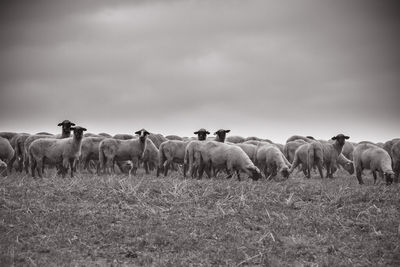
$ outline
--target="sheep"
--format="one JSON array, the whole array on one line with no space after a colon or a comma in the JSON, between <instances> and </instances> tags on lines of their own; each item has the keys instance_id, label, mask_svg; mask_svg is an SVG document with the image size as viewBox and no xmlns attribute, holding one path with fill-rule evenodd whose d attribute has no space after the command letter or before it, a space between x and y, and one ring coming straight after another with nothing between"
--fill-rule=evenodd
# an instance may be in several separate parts
<instances>
[{"instance_id":1,"label":"sheep","mask_svg":"<svg viewBox=\"0 0 400 267\"><path fill-rule=\"evenodd\" d=\"M284 145L279 143L274 143L275 146L283 153L284 153Z\"/></svg>"},{"instance_id":2,"label":"sheep","mask_svg":"<svg viewBox=\"0 0 400 267\"><path fill-rule=\"evenodd\" d=\"M134 139L135 137L135 136L128 134L117 134L113 136L114 139L121 140L125 140Z\"/></svg>"},{"instance_id":3,"label":"sheep","mask_svg":"<svg viewBox=\"0 0 400 267\"><path fill-rule=\"evenodd\" d=\"M185 149L189 142L187 141L173 140L164 141L160 146L158 154L158 165L157 172L156 176L158 177L161 171L163 171L165 176L167 175L169 167L172 166L173 163L184 164L184 169L183 171L184 177L186 173L186 166L184 163L185 153Z\"/></svg>"},{"instance_id":4,"label":"sheep","mask_svg":"<svg viewBox=\"0 0 400 267\"><path fill-rule=\"evenodd\" d=\"M14 136L18 134L19 133L13 132L0 132L0 137L4 138L10 141Z\"/></svg>"},{"instance_id":5,"label":"sheep","mask_svg":"<svg viewBox=\"0 0 400 267\"><path fill-rule=\"evenodd\" d=\"M400 166L400 140L395 142L394 142L391 148L392 161L393 165L393 169L395 173L395 182L397 183L399 182Z\"/></svg>"},{"instance_id":6,"label":"sheep","mask_svg":"<svg viewBox=\"0 0 400 267\"><path fill-rule=\"evenodd\" d=\"M218 168L222 168L226 169L227 173L227 178L231 178L235 171L237 175L239 181L240 179L240 172L243 172L247 174L254 180L258 180L261 176L260 170L255 166L251 160L247 155L239 146L231 145L216 141L209 141L202 144L200 150L201 164L200 169L204 168L209 176L215 177L215 173L214 169ZM210 174L211 170L214 173Z\"/></svg>"},{"instance_id":7,"label":"sheep","mask_svg":"<svg viewBox=\"0 0 400 267\"><path fill-rule=\"evenodd\" d=\"M227 141L233 143L237 144L239 143L243 143L245 140L246 139L240 136L230 136L226 138Z\"/></svg>"},{"instance_id":8,"label":"sheep","mask_svg":"<svg viewBox=\"0 0 400 267\"><path fill-rule=\"evenodd\" d=\"M71 136L71 132L72 126L76 126L74 125L76 124L68 120L65 120L57 125L62 127L62 133L57 135L56 136L57 139L61 139L70 137Z\"/></svg>"},{"instance_id":9,"label":"sheep","mask_svg":"<svg viewBox=\"0 0 400 267\"><path fill-rule=\"evenodd\" d=\"M256 163L256 155L258 146L253 144L243 143L237 143L235 145L241 148L248 156L252 161L255 165Z\"/></svg>"},{"instance_id":10,"label":"sheep","mask_svg":"<svg viewBox=\"0 0 400 267\"><path fill-rule=\"evenodd\" d=\"M149 174L149 170L152 170L158 167L158 154L159 150L149 137L147 141L148 141L146 149L143 154L143 159L142 159L144 167L146 174Z\"/></svg>"},{"instance_id":11,"label":"sheep","mask_svg":"<svg viewBox=\"0 0 400 267\"><path fill-rule=\"evenodd\" d=\"M386 178L386 183L389 184L393 181L394 177L394 173L392 169L391 159L389 154L385 149L381 148L376 145L367 143L363 143L356 146L353 153L354 159L354 167L356 172L356 176L360 185L364 183L361 176L364 169L368 169L371 170L374 178L374 183L376 183L376 173L377 171L381 174Z\"/></svg>"},{"instance_id":12,"label":"sheep","mask_svg":"<svg viewBox=\"0 0 400 267\"><path fill-rule=\"evenodd\" d=\"M350 160L341 153L338 158L337 160L337 164L341 166L344 169L351 175L354 173L354 165L352 160ZM337 170L333 169L333 173L335 173L335 171ZM337 168L336 166L333 168Z\"/></svg>"},{"instance_id":13,"label":"sheep","mask_svg":"<svg viewBox=\"0 0 400 267\"><path fill-rule=\"evenodd\" d=\"M290 137L289 137L286 142L287 143L291 141L299 140L299 139L309 143L313 141L314 139L315 141L314 137L310 136L306 136L294 135Z\"/></svg>"},{"instance_id":14,"label":"sheep","mask_svg":"<svg viewBox=\"0 0 400 267\"><path fill-rule=\"evenodd\" d=\"M73 137L69 138L57 139L50 138L44 139L44 138L35 140L28 148L29 155L29 159L31 164L31 173L33 178L35 178L35 169L36 169L40 178L42 178L42 170L44 163L57 164L62 164L63 171L61 172L64 178L69 166L70 168L71 179L74 175L74 166L77 159L78 161L81 151L81 144L83 137L83 133L86 129L79 126L69 128L73 131Z\"/></svg>"},{"instance_id":15,"label":"sheep","mask_svg":"<svg viewBox=\"0 0 400 267\"><path fill-rule=\"evenodd\" d=\"M136 171L138 167L139 159L143 158L144 151L146 150L147 142L147 135L149 135L148 131L144 129L139 130L134 133L140 136L138 139L133 139L123 140L112 138L107 138L100 142L99 147L99 158L101 169L105 172L109 172L109 169L113 167L115 161L122 161L131 160L133 165L132 172L133 170L133 175L136 175Z\"/></svg>"},{"instance_id":16,"label":"sheep","mask_svg":"<svg viewBox=\"0 0 400 267\"><path fill-rule=\"evenodd\" d=\"M215 141L222 142L222 143L225 142L226 134L230 132L230 130L227 130L221 129L217 131L213 134L216 135L215 140Z\"/></svg>"},{"instance_id":17,"label":"sheep","mask_svg":"<svg viewBox=\"0 0 400 267\"><path fill-rule=\"evenodd\" d=\"M296 149L292 165L289 171L291 174L296 167L302 164L302 170L307 178L311 178L311 170L315 165L319 172L321 179L323 178L323 174L322 170L323 164L323 147L321 143L316 141L309 143L305 142L300 146ZM292 140L288 142L293 142Z\"/></svg>"},{"instance_id":18,"label":"sheep","mask_svg":"<svg viewBox=\"0 0 400 267\"><path fill-rule=\"evenodd\" d=\"M107 137L100 136L102 137L87 137L83 138L81 148L81 153L80 160L83 165L83 169L87 169L88 171L92 173L92 172L89 167L89 162L92 160L97 162L96 167L97 165L97 173L98 175L100 170L99 155L99 148L100 142L106 138Z\"/></svg>"},{"instance_id":19,"label":"sheep","mask_svg":"<svg viewBox=\"0 0 400 267\"><path fill-rule=\"evenodd\" d=\"M182 137L175 135L168 135L164 137L169 140L175 140L182 141L183 140Z\"/></svg>"},{"instance_id":20,"label":"sheep","mask_svg":"<svg viewBox=\"0 0 400 267\"><path fill-rule=\"evenodd\" d=\"M206 139L208 134L209 136L210 132L203 128L202 128L197 131L193 133L196 134L198 136L198 140L201 141L207 140Z\"/></svg>"},{"instance_id":21,"label":"sheep","mask_svg":"<svg viewBox=\"0 0 400 267\"><path fill-rule=\"evenodd\" d=\"M11 165L13 164L15 160L17 160L17 164L16 171L22 172L23 168L24 152L24 144L25 140L29 137L29 134L25 133L15 135L12 140L13 140L12 144L11 144L15 152L14 156L10 163Z\"/></svg>"},{"instance_id":22,"label":"sheep","mask_svg":"<svg viewBox=\"0 0 400 267\"><path fill-rule=\"evenodd\" d=\"M29 168L30 164L29 159L29 155L28 151L29 147L35 140L42 139L55 139L55 136L53 135L29 135L25 140L23 147L23 162L24 168L26 173L29 173Z\"/></svg>"},{"instance_id":23,"label":"sheep","mask_svg":"<svg viewBox=\"0 0 400 267\"><path fill-rule=\"evenodd\" d=\"M354 146L351 142L345 142L344 147L343 145L342 152L343 156L344 156L348 159L352 161L353 160L353 156Z\"/></svg>"},{"instance_id":24,"label":"sheep","mask_svg":"<svg viewBox=\"0 0 400 267\"><path fill-rule=\"evenodd\" d=\"M301 139L295 139L297 140L290 141L285 144L283 153L290 163L294 163L293 162L295 155L296 150L301 146L307 143L307 142Z\"/></svg>"},{"instance_id":25,"label":"sheep","mask_svg":"<svg viewBox=\"0 0 400 267\"><path fill-rule=\"evenodd\" d=\"M384 143L383 148L384 149L388 152L388 153L392 158L392 148L393 144L397 142L398 141L400 141L400 138L395 138L393 139L388 141Z\"/></svg>"},{"instance_id":26,"label":"sheep","mask_svg":"<svg viewBox=\"0 0 400 267\"><path fill-rule=\"evenodd\" d=\"M335 142L331 143L328 141L320 140L318 141L322 144L323 150L323 160L327 173L326 177L331 178L333 173L333 169L336 165L337 160L342 151L342 149L345 143L345 140L349 139L349 136L346 136L342 134L339 134L335 136L330 139L334 141Z\"/></svg>"},{"instance_id":27,"label":"sheep","mask_svg":"<svg viewBox=\"0 0 400 267\"><path fill-rule=\"evenodd\" d=\"M12 164L10 164L10 163L13 158L15 154L15 152L10 143L8 139L1 137L0 138L0 160L4 161L7 165L7 174L11 174Z\"/></svg>"},{"instance_id":28,"label":"sheep","mask_svg":"<svg viewBox=\"0 0 400 267\"><path fill-rule=\"evenodd\" d=\"M162 143L168 140L168 139L163 136L162 134L158 134L150 133L147 138L151 140L153 142L157 149L159 149L159 148L161 144Z\"/></svg>"},{"instance_id":29,"label":"sheep","mask_svg":"<svg viewBox=\"0 0 400 267\"><path fill-rule=\"evenodd\" d=\"M276 176L278 172L285 178L288 178L290 173L289 172L290 166L281 151L275 145L271 144L259 146L256 152L256 157L257 167L264 173L267 180L271 179L271 178Z\"/></svg>"}]
</instances>

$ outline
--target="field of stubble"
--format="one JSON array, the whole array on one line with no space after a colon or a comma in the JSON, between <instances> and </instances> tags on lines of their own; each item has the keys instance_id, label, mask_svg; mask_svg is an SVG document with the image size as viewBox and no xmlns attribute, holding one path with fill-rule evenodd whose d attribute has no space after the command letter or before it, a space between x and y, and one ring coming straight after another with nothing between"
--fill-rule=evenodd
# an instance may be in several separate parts
<instances>
[{"instance_id":1,"label":"field of stubble","mask_svg":"<svg viewBox=\"0 0 400 267\"><path fill-rule=\"evenodd\" d=\"M137 177L118 176L100 176L79 173L75 178L62 178L50 173L48 178L34 180L18 173L6 178L0 178L0 262L2 266L19 265L45 266L52 265L68 265L86 266L90 265L199 266L221 265L238 266L250 265L281 266L378 266L400 266L400 184L387 186L382 183L374 186L371 178L365 178L366 186L359 186L355 178L342 173L333 179L305 179L300 173L285 181L243 181L218 179L184 180L180 174L174 173L165 178L157 178L153 175L144 175L141 171Z\"/></svg>"}]
</instances>

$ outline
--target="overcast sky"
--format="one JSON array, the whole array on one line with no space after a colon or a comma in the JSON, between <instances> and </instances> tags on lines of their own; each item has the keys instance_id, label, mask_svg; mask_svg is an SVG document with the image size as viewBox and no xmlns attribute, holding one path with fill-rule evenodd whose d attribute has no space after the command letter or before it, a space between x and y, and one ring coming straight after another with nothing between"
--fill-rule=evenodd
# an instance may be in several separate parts
<instances>
[{"instance_id":1,"label":"overcast sky","mask_svg":"<svg viewBox=\"0 0 400 267\"><path fill-rule=\"evenodd\" d=\"M142 128L156 133L192 136L194 130L203 127L213 132L220 128L231 129L230 135L257 136L283 143L292 134L312 135L318 138L327 139L340 132L349 135L353 141L383 141L400 136L400 8L388 1L210 1L14 1L2 1L0 11L0 131L35 132L41 131L60 132L57 123L67 118L86 128L91 132L130 133Z\"/></svg>"}]
</instances>

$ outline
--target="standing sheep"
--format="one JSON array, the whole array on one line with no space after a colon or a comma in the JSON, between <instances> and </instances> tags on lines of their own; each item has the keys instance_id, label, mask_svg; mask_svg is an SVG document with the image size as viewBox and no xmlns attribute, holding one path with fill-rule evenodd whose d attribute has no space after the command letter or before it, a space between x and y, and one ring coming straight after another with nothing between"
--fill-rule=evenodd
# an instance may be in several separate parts
<instances>
[{"instance_id":1,"label":"standing sheep","mask_svg":"<svg viewBox=\"0 0 400 267\"><path fill-rule=\"evenodd\" d=\"M288 178L290 173L289 172L290 167L287 163L287 159L284 159L284 156L280 150L275 145L269 144L267 145L263 145L258 148L256 154L256 158L257 166L260 170L260 171L264 172L265 176L268 180L271 178L276 176L279 172L284 178Z\"/></svg>"},{"instance_id":2,"label":"standing sheep","mask_svg":"<svg viewBox=\"0 0 400 267\"><path fill-rule=\"evenodd\" d=\"M30 145L28 149L29 155L29 159L31 166L31 171L32 177L35 177L35 170L37 171L40 178L42 178L42 170L45 163L48 163L54 165L61 165L63 170L62 174L64 178L69 166L70 167L71 177L73 177L74 167L75 163L79 158L81 150L81 144L83 136L83 132L87 130L86 129L77 125L76 127L72 128L73 132L73 138L55 139L50 138L44 139L37 139Z\"/></svg>"},{"instance_id":3,"label":"standing sheep","mask_svg":"<svg viewBox=\"0 0 400 267\"><path fill-rule=\"evenodd\" d=\"M302 170L307 178L311 178L311 169L316 166L319 172L321 179L323 178L322 165L323 167L323 148L321 142L314 141L310 143L305 142L305 143L296 149L295 153L293 163L290 169L291 174L297 166L302 165Z\"/></svg>"},{"instance_id":4,"label":"standing sheep","mask_svg":"<svg viewBox=\"0 0 400 267\"><path fill-rule=\"evenodd\" d=\"M23 133L19 134L17 134L17 135L13 137L14 143L13 147L15 152L14 156L10 163L12 165L15 160L17 160L17 164L16 171L21 172L22 172L23 168L24 153L25 149L24 148L24 144L25 140L29 137L29 134Z\"/></svg>"},{"instance_id":5,"label":"standing sheep","mask_svg":"<svg viewBox=\"0 0 400 267\"><path fill-rule=\"evenodd\" d=\"M142 159L144 167L146 174L149 174L149 170L153 170L158 167L158 154L159 150L158 149L154 143L150 138L148 138L147 143L146 149L143 154L143 159Z\"/></svg>"},{"instance_id":6,"label":"standing sheep","mask_svg":"<svg viewBox=\"0 0 400 267\"><path fill-rule=\"evenodd\" d=\"M337 136L332 137L333 143L327 141L321 140L318 141L322 144L323 150L323 160L327 173L326 177L331 178L332 178L333 170L337 163L337 160L342 151L342 149L345 143L345 140L349 139L349 136L346 136L342 134L335 135Z\"/></svg>"},{"instance_id":7,"label":"standing sheep","mask_svg":"<svg viewBox=\"0 0 400 267\"><path fill-rule=\"evenodd\" d=\"M213 134L216 135L215 140L215 141L222 142L222 143L225 142L226 136L226 134L230 132L230 130L227 130L221 129L217 131Z\"/></svg>"},{"instance_id":8,"label":"standing sheep","mask_svg":"<svg viewBox=\"0 0 400 267\"><path fill-rule=\"evenodd\" d=\"M201 155L201 162L202 160L201 168L205 168L207 173L213 172L211 176L215 177L215 173L214 169L222 168L227 170L228 178L232 177L232 176L235 171L240 181L240 172L243 172L247 174L254 180L258 180L261 176L260 170L255 166L247 155L240 147L233 145L225 144L220 142L214 141L207 141L203 146L200 151Z\"/></svg>"},{"instance_id":9,"label":"standing sheep","mask_svg":"<svg viewBox=\"0 0 400 267\"><path fill-rule=\"evenodd\" d=\"M304 144L308 143L307 142L301 139L295 139L297 140L290 141L285 144L283 153L290 163L294 163L293 162L295 156L295 153L298 148Z\"/></svg>"},{"instance_id":10,"label":"standing sheep","mask_svg":"<svg viewBox=\"0 0 400 267\"><path fill-rule=\"evenodd\" d=\"M363 184L362 176L362 172L365 168L371 170L374 178L374 183L376 183L376 173L377 171L381 174L386 178L386 183L388 184L392 182L394 177L394 173L392 169L391 158L387 151L373 144L363 143L356 146L353 153L354 159L354 166L359 184Z\"/></svg>"},{"instance_id":11,"label":"standing sheep","mask_svg":"<svg viewBox=\"0 0 400 267\"><path fill-rule=\"evenodd\" d=\"M7 174L10 174L11 172L12 164L10 164L10 163L14 156L15 152L10 143L6 138L0 137L0 160L4 161L7 165Z\"/></svg>"},{"instance_id":12,"label":"standing sheep","mask_svg":"<svg viewBox=\"0 0 400 267\"><path fill-rule=\"evenodd\" d=\"M124 161L131 160L133 165L132 172L133 170L133 175L136 175L136 171L138 167L139 159L143 158L143 155L147 145L147 135L149 135L148 131L144 129L137 131L134 133L140 136L138 139L134 139L122 140L111 138L107 138L100 142L99 149L99 159L102 171L110 173L109 171L114 165L115 161Z\"/></svg>"},{"instance_id":13,"label":"standing sheep","mask_svg":"<svg viewBox=\"0 0 400 267\"><path fill-rule=\"evenodd\" d=\"M81 149L81 153L80 160L82 165L83 163L83 169L87 169L91 174L92 172L89 166L89 163L91 160L96 162L97 172L98 175L100 170L99 154L99 150L100 142L106 138L104 137L84 137L82 141Z\"/></svg>"},{"instance_id":14,"label":"standing sheep","mask_svg":"<svg viewBox=\"0 0 400 267\"><path fill-rule=\"evenodd\" d=\"M161 144L162 143L168 140L169 139L165 138L162 134L158 134L150 133L147 138L151 140L153 142L157 149L158 150Z\"/></svg>"},{"instance_id":15,"label":"standing sheep","mask_svg":"<svg viewBox=\"0 0 400 267\"><path fill-rule=\"evenodd\" d=\"M186 167L187 167L184 163L185 153L186 146L188 145L189 141L171 140L161 143L158 153L158 159L157 178L162 170L165 177L168 173L168 169L174 164L172 163L184 164L184 169L183 171L184 177L186 173Z\"/></svg>"},{"instance_id":16,"label":"standing sheep","mask_svg":"<svg viewBox=\"0 0 400 267\"><path fill-rule=\"evenodd\" d=\"M211 134L210 133L210 132L203 128L202 128L197 131L193 133L195 134L199 137L197 138L199 141L203 141L207 139L207 135Z\"/></svg>"},{"instance_id":17,"label":"standing sheep","mask_svg":"<svg viewBox=\"0 0 400 267\"><path fill-rule=\"evenodd\" d=\"M61 139L70 137L71 135L72 126L75 126L75 124L68 120L65 120L57 125L62 127L62 133L57 135L56 136L57 139Z\"/></svg>"},{"instance_id":18,"label":"standing sheep","mask_svg":"<svg viewBox=\"0 0 400 267\"><path fill-rule=\"evenodd\" d=\"M300 140L302 140L309 143L315 140L314 137L310 136L292 135L294 136L289 137L286 142L287 143L291 141Z\"/></svg>"}]
</instances>

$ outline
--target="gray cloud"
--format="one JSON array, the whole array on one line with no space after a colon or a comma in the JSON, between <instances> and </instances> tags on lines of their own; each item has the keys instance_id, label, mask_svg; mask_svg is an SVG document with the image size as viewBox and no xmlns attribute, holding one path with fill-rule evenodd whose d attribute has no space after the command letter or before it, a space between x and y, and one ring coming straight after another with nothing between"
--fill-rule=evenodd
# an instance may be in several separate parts
<instances>
[{"instance_id":1,"label":"gray cloud","mask_svg":"<svg viewBox=\"0 0 400 267\"><path fill-rule=\"evenodd\" d=\"M398 105L400 68L398 7L388 1L337 1L326 3L318 1L298 1L290 3L280 3L276 1L118 1L71 1L59 3L52 1L11 1L1 10L0 28L3 33L0 37L0 107L2 130L29 131L57 131L57 121L68 118L86 126L92 132L129 132L145 127L155 132L189 135L197 128L231 128L232 134L264 136L282 142L291 134L310 134L326 139L338 132L344 132L359 140L384 140L398 135L400 129L398 115L400 110Z\"/></svg>"}]
</instances>

